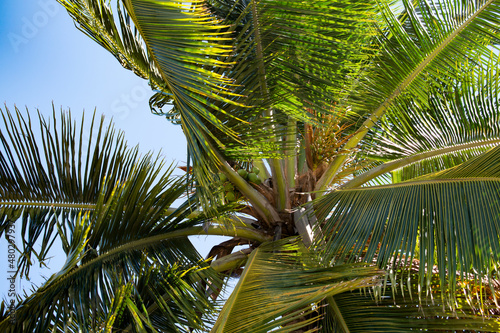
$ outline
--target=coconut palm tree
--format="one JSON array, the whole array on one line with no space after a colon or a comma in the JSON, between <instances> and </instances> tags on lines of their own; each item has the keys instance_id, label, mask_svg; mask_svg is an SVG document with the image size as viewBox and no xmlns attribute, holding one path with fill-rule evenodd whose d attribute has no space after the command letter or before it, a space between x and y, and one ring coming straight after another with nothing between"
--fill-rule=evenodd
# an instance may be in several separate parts
<instances>
[{"instance_id":1,"label":"coconut palm tree","mask_svg":"<svg viewBox=\"0 0 500 333\"><path fill-rule=\"evenodd\" d=\"M166 167L161 159L151 155L139 156L137 148L127 147L122 133L116 134L112 126L104 126L103 118L98 125L94 117L89 128L75 123L66 112L48 121L39 114L37 122L17 110L13 113L6 109L1 111L4 122L0 137L3 149L0 153L1 175L1 216L2 232L12 246L16 246L20 254L18 260L9 254L7 266L19 276L30 276L30 269L36 262L43 266L54 252L53 247L59 241L65 257L64 266L30 294L19 297L15 304L2 302L0 327L3 332L75 332L140 331L189 332L193 329L202 330L212 326L217 305L210 296L217 295L223 287L221 273L235 265L225 257L210 263L201 258L187 236L201 234L237 236L240 242L266 244L273 238L234 217L235 204L218 207L213 217L199 211L196 192L185 198L188 189L186 177L172 176L173 166ZM304 280L300 285L295 281L289 286L301 294L289 297L290 301L301 302L301 308L309 307L309 302L319 302L327 292L332 295L377 284L376 275L381 273L378 269L356 265L346 265L330 268L319 265L316 257L297 242L286 240L259 246L257 264L267 263L283 269L280 273L287 277L300 274ZM15 228L20 228L22 239L16 243ZM180 199L185 202L173 209L172 204ZM83 139L87 135L92 139L88 142ZM226 228L231 220L231 229ZM285 306L280 313L290 308Z\"/></svg>"},{"instance_id":2,"label":"coconut palm tree","mask_svg":"<svg viewBox=\"0 0 500 333\"><path fill-rule=\"evenodd\" d=\"M159 331L201 329L204 318L214 332L322 331L326 332L438 330L498 331L498 265L500 257L500 208L498 204L499 150L498 34L500 25L500 5L493 1L313 1L245 0L168 1L120 0L115 14L103 0L60 0L74 19L78 28L114 55L123 66L148 81L154 92L150 100L151 110L182 126L188 145L187 188L192 195L179 213L159 192L146 208L141 197L119 195L128 185L146 189L130 175L114 179L103 170L95 179L93 207L76 207L66 231L57 223L24 215L23 224L35 230L51 230L57 226L69 259L65 269L19 306L20 324L33 325L43 320L47 328L92 330ZM207 263L191 252L181 252L179 244L164 241L201 232L232 237L213 248ZM239 282L223 305L211 304L210 298L218 299L222 277L239 275ZM21 271L28 269L37 232L31 233L22 251ZM133 206L145 212L159 211L155 221L134 212L132 221L125 214ZM25 207L9 198L10 220L18 218ZM183 286L162 283L163 268ZM88 266L95 267L92 283L82 285ZM21 317L30 307L38 310L36 318ZM82 299L90 294L98 305L82 304ZM165 260L162 252L177 254L175 259ZM135 171L139 162L133 160L126 168ZM62 167L59 175L47 182L57 182L67 168ZM23 161L23 148L12 162ZM232 253L236 245L247 245L244 250ZM42 169L27 162L21 168ZM94 238L111 245L90 244ZM126 241L116 239L116 234L127 235ZM111 213L121 216L106 222ZM88 163L74 164L75 171Z\"/></svg>"}]
</instances>

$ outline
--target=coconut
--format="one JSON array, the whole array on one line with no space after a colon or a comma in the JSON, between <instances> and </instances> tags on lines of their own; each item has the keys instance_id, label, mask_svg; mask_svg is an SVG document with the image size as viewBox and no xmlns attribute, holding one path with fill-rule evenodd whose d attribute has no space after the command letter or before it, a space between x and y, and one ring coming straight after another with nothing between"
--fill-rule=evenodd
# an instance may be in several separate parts
<instances>
[{"instance_id":1,"label":"coconut","mask_svg":"<svg viewBox=\"0 0 500 333\"><path fill-rule=\"evenodd\" d=\"M231 191L230 191L226 193L226 198L229 202L233 202L236 201L235 193Z\"/></svg>"},{"instance_id":2,"label":"coconut","mask_svg":"<svg viewBox=\"0 0 500 333\"><path fill-rule=\"evenodd\" d=\"M257 176L260 172L260 169L256 167L253 167L252 170L252 172L256 174Z\"/></svg>"},{"instance_id":3,"label":"coconut","mask_svg":"<svg viewBox=\"0 0 500 333\"><path fill-rule=\"evenodd\" d=\"M219 173L218 176L219 176L219 180L222 182L228 181L227 180L227 178L225 174L223 173Z\"/></svg>"},{"instance_id":4,"label":"coconut","mask_svg":"<svg viewBox=\"0 0 500 333\"><path fill-rule=\"evenodd\" d=\"M248 174L248 172L244 169L240 169L237 171L240 176L246 179L246 178Z\"/></svg>"},{"instance_id":5,"label":"coconut","mask_svg":"<svg viewBox=\"0 0 500 333\"><path fill-rule=\"evenodd\" d=\"M250 182L256 183L260 180L256 173L252 173L254 172L250 173L249 172L248 178Z\"/></svg>"},{"instance_id":6,"label":"coconut","mask_svg":"<svg viewBox=\"0 0 500 333\"><path fill-rule=\"evenodd\" d=\"M229 182L224 185L224 190L227 191L232 191L234 188L234 186L230 183Z\"/></svg>"}]
</instances>

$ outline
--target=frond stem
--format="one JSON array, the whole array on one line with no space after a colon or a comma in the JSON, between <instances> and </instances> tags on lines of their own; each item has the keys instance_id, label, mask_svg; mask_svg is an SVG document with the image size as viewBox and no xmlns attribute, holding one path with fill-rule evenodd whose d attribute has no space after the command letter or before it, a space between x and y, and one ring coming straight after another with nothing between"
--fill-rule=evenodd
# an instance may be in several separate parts
<instances>
[{"instance_id":1,"label":"frond stem","mask_svg":"<svg viewBox=\"0 0 500 333\"><path fill-rule=\"evenodd\" d=\"M473 148L494 145L500 143L500 139L493 139L495 140L490 140L465 144L451 147L448 147L418 154L380 165L356 177L339 188L352 188L357 187L383 174L409 165L425 159L449 153Z\"/></svg>"},{"instance_id":2,"label":"frond stem","mask_svg":"<svg viewBox=\"0 0 500 333\"><path fill-rule=\"evenodd\" d=\"M257 5L256 0L252 0L252 15L256 48L256 54L258 62L258 74L261 91L266 101L270 101L269 92L266 80L266 71L264 65L264 60L262 46L262 40L260 34L258 16ZM271 168L273 184L277 198L277 206L279 211L286 209L289 203L288 196L288 190L286 180L286 176L280 159L272 158L268 161ZM273 120L274 117L273 111L271 108L267 108L265 112L266 116ZM273 139L277 140L279 139L275 138Z\"/></svg>"},{"instance_id":3,"label":"frond stem","mask_svg":"<svg viewBox=\"0 0 500 333\"><path fill-rule=\"evenodd\" d=\"M370 187L356 188L349 188L339 189L335 191L366 191L383 189L394 188L409 186L430 184L447 183L456 183L460 182L465 183L482 181L483 182L493 182L498 183L500 182L500 178L494 177L463 177L459 178L448 178L420 179L408 181L403 182L394 184L382 185Z\"/></svg>"},{"instance_id":4,"label":"frond stem","mask_svg":"<svg viewBox=\"0 0 500 333\"><path fill-rule=\"evenodd\" d=\"M246 261L248 257L252 250L250 249L246 249L233 253L213 261L210 266L216 271L219 272L230 271L242 266Z\"/></svg>"},{"instance_id":5,"label":"frond stem","mask_svg":"<svg viewBox=\"0 0 500 333\"><path fill-rule=\"evenodd\" d=\"M235 171L231 167L225 160L221 158L221 171L226 175L230 182L234 184L238 189L252 204L258 213L265 221L269 226L274 222L280 221L279 215L276 210L266 198L260 193L256 190Z\"/></svg>"},{"instance_id":6,"label":"frond stem","mask_svg":"<svg viewBox=\"0 0 500 333\"><path fill-rule=\"evenodd\" d=\"M106 261L110 261L115 257L125 252L154 245L163 241L181 237L200 235L227 236L232 237L239 237L260 242L262 243L271 240L271 237L258 231L247 228L234 226L233 228L225 228L224 226L216 225L211 225L206 229L202 226L197 226L173 231L136 240L116 247L106 252L94 259L76 268L55 284L47 288L49 288L61 283L61 280L66 280L71 279L90 266L98 265ZM45 292L42 287L41 293Z\"/></svg>"},{"instance_id":7,"label":"frond stem","mask_svg":"<svg viewBox=\"0 0 500 333\"><path fill-rule=\"evenodd\" d=\"M286 167L286 181L287 179L289 189L295 189L296 184L295 183L295 178L297 171L297 163L295 143L297 136L297 122L289 117L287 128L286 145L291 147L286 151L286 161L285 159Z\"/></svg>"},{"instance_id":8,"label":"frond stem","mask_svg":"<svg viewBox=\"0 0 500 333\"><path fill-rule=\"evenodd\" d=\"M20 207L24 206L29 207L37 207L44 208L42 207L53 208L63 208L79 210L91 210L95 209L96 205L95 204L75 203L70 203L52 202L46 201L48 202L34 201L0 201L0 207Z\"/></svg>"},{"instance_id":9,"label":"frond stem","mask_svg":"<svg viewBox=\"0 0 500 333\"><path fill-rule=\"evenodd\" d=\"M345 333L350 333L350 331L335 300L332 295L326 298L326 299L330 307L334 312L336 316L338 321L337 322L342 328L344 332Z\"/></svg>"}]
</instances>

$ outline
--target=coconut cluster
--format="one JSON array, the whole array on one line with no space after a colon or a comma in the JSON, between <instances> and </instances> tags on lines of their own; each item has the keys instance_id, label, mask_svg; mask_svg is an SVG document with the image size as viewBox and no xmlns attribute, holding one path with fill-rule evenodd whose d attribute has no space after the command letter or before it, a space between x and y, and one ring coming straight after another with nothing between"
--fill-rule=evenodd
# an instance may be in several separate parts
<instances>
[{"instance_id":1,"label":"coconut cluster","mask_svg":"<svg viewBox=\"0 0 500 333\"><path fill-rule=\"evenodd\" d=\"M225 197L228 202L233 202L238 200L241 196L241 194L227 178L225 174L219 172L219 179L222 184L224 191ZM249 182L257 185L261 184L261 180L257 175L261 172L257 167L253 167L250 172L243 168L238 169L237 172L242 178Z\"/></svg>"}]
</instances>

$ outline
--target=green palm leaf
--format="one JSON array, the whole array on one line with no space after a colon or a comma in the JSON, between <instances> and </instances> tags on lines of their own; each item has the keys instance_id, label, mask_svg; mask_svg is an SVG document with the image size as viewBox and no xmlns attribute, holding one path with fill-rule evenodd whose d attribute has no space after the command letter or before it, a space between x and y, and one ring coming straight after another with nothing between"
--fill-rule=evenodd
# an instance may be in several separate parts
<instances>
[{"instance_id":1,"label":"green palm leaf","mask_svg":"<svg viewBox=\"0 0 500 333\"><path fill-rule=\"evenodd\" d=\"M482 292L489 296L483 298L484 304L479 304L478 300L470 299L465 293L458 290L455 296L456 302L456 310L450 310L442 299L448 296L440 294L439 288L434 289L431 297L421 300L418 289L417 277L406 281L389 280L382 286L375 287L371 290L366 289L362 291L346 292L333 297L346 324L348 332L410 332L418 331L433 332L478 332L497 332L500 328L499 311L486 287ZM335 318L332 313L328 313L329 307L322 307L325 313L321 332L347 332L339 327ZM439 277L435 275L431 278L433 285L439 287Z\"/></svg>"},{"instance_id":2,"label":"green palm leaf","mask_svg":"<svg viewBox=\"0 0 500 333\"><path fill-rule=\"evenodd\" d=\"M469 72L470 77L487 72L482 66L487 66L496 42L495 34L500 23L500 7L495 1L481 1L465 5L460 1L450 1L434 6L425 1L410 2L403 1L404 15L397 17L393 12L391 7L383 3L379 4L384 22L381 26L374 48L379 50L379 56L373 60L359 79L359 84L349 97L349 106L358 114L367 116L357 132L343 148L347 150L353 149L363 140L370 129L386 114L403 115L408 112L403 101L410 97L415 104L425 108L429 103L429 94L437 82L452 82L460 79L473 63L479 69ZM342 166L347 156L340 154L331 164L316 186L317 190L325 190Z\"/></svg>"},{"instance_id":3,"label":"green palm leaf","mask_svg":"<svg viewBox=\"0 0 500 333\"><path fill-rule=\"evenodd\" d=\"M201 278L213 284L219 285L216 274L209 269L186 237L190 233L189 228L205 220L192 221L183 219L191 211L192 205L186 205L169 215L158 214L157 207L178 197L179 190L184 190L184 184L180 182L174 183L162 196L156 195L151 199L135 201L134 194L150 194L147 188L137 188L137 178L132 171L130 182L116 185L107 201L102 193L92 212L80 213L76 219L58 223L58 230L67 259L61 270L49 278L39 289L18 304L16 308L16 324L12 325L6 315L0 324L2 331L23 329L35 332L45 332L54 325L64 327L70 318L83 332L95 330L106 322L115 329L127 327L132 321L136 327L149 326L166 331L189 332L188 327L203 327L202 315L212 307L205 295L205 291L198 282ZM122 314L114 323L109 322L111 313L119 307ZM163 318L161 325L153 322L159 315ZM150 315L146 309L153 307L158 310ZM129 198L135 203L130 206Z\"/></svg>"},{"instance_id":4,"label":"green palm leaf","mask_svg":"<svg viewBox=\"0 0 500 333\"><path fill-rule=\"evenodd\" d=\"M330 113L334 104L338 102L352 84L352 80L373 53L362 46L373 35L374 3L322 1L297 2L283 1L210 1L210 10L228 26L233 38L227 42L235 51L224 61L234 65L215 70L231 78L240 86L234 87L238 95L232 98L248 107L244 108L223 104L224 109L251 123L243 124L225 117L225 121L238 131L243 145L236 142L224 141L224 152L229 159L261 158L279 156L295 145L295 141L282 140L286 133L286 124L291 120L316 122L315 113ZM279 176L273 180L279 183ZM264 145L261 138L266 138Z\"/></svg>"},{"instance_id":5,"label":"green palm leaf","mask_svg":"<svg viewBox=\"0 0 500 333\"><path fill-rule=\"evenodd\" d=\"M1 111L5 128L0 134L2 149L0 153L0 230L2 234L8 224L20 218L22 220L21 233L23 240L21 251L20 271L27 275L32 261L31 256L35 255L42 264L52 244L57 221L76 220L79 211L93 209L99 198L106 201L112 193L114 186L104 186L104 179L110 184L121 183L130 177L134 168L142 168L148 178L154 177L161 170L161 165L156 165L150 156L139 158L137 150L128 148L121 133L117 135L112 127L105 128L103 118L98 127L94 126L95 119L88 130L83 125L78 129L69 116L62 114L60 124L54 116L54 123L50 124L39 114L39 126L28 115L26 120L18 110L13 114L7 109ZM162 187L174 181L165 176L160 182ZM36 251L33 245L41 239L41 251ZM38 134L41 139L37 140L36 127L40 128Z\"/></svg>"},{"instance_id":6,"label":"green palm leaf","mask_svg":"<svg viewBox=\"0 0 500 333\"><path fill-rule=\"evenodd\" d=\"M159 2L147 0L139 1L124 1L125 7L145 41L148 52L155 64L157 64L166 87L173 95L176 108L181 114L181 123L186 116L198 124L199 129L204 129L201 119L237 140L236 134L209 111L206 107L210 106L217 109L215 105L210 105L209 99L228 101L223 96L233 94L227 87L232 81L209 69L226 65L216 58L226 56L232 49L216 41L230 38L228 34L221 31L224 27L211 17L209 12L198 2ZM223 109L217 110L231 117ZM217 141L216 137L212 136L213 140Z\"/></svg>"},{"instance_id":7,"label":"green palm leaf","mask_svg":"<svg viewBox=\"0 0 500 333\"><path fill-rule=\"evenodd\" d=\"M239 281L221 312L211 332L291 332L308 326L320 319L318 314L311 310L311 304L317 304L325 298L345 291L376 284L378 280L375 276L382 272L373 268L356 265L340 266L329 268L321 267L316 256L308 252L303 245L289 240L285 240L275 243L263 244L250 255Z\"/></svg>"},{"instance_id":8,"label":"green palm leaf","mask_svg":"<svg viewBox=\"0 0 500 333\"><path fill-rule=\"evenodd\" d=\"M370 2L363 3L348 1L309 1L308 3L284 1L213 1L213 11L228 23L237 34L232 41L235 51L232 60L237 63L228 74L235 82L243 84L244 94L249 99L245 104L258 107L262 109L271 108L277 113L284 112L296 119L311 120L311 110L319 112L328 112L334 102L339 100L340 93L360 69L372 53L362 46L372 37L375 5Z\"/></svg>"},{"instance_id":9,"label":"green palm leaf","mask_svg":"<svg viewBox=\"0 0 500 333\"><path fill-rule=\"evenodd\" d=\"M400 99L399 109L407 109L406 113L389 113L378 123L368 135L366 144L360 152L368 157L387 162L357 177L343 187L355 187L380 175L393 171L393 181L404 181L421 175L446 169L462 163L484 152L500 142L498 123L499 116L498 109L499 100L498 81L498 58L484 66L484 72L471 76L466 69L458 81L440 82L430 89L427 105L421 105L409 96Z\"/></svg>"},{"instance_id":10,"label":"green palm leaf","mask_svg":"<svg viewBox=\"0 0 500 333\"><path fill-rule=\"evenodd\" d=\"M408 1L403 1L405 14L402 19L395 17L390 8L381 3L381 9L387 25L383 30L384 34L379 36L382 50L375 71L366 76L366 87L370 89L370 96L363 96L362 108L367 109L376 108L375 114L380 117L386 109L390 108L399 96L406 96L410 95L425 106L428 86L432 84L434 79L453 78L458 78L464 73L460 65L468 62L475 63L481 71L481 58L487 59L491 57L491 46L496 42L495 31L497 31L500 17L500 7L493 1L482 1L465 5L457 1L453 1L430 7L427 2L419 1L412 3ZM362 90L358 93L368 93Z\"/></svg>"},{"instance_id":11,"label":"green palm leaf","mask_svg":"<svg viewBox=\"0 0 500 333\"><path fill-rule=\"evenodd\" d=\"M401 266L407 267L413 258L418 258L420 263L420 287L431 288L431 270L425 268L436 265L439 272L441 287L452 295L455 291L456 281L470 279L469 273L477 283L481 284L483 278L498 279L497 265L500 251L500 210L497 204L499 189L499 169L500 145L485 153L459 166L437 173L394 185L370 187L359 189L337 190L326 196L318 205L320 211L330 215L323 230L328 235L326 250L331 260L339 261L376 260L380 266L394 268ZM458 271L459 275L448 273Z\"/></svg>"}]
</instances>

